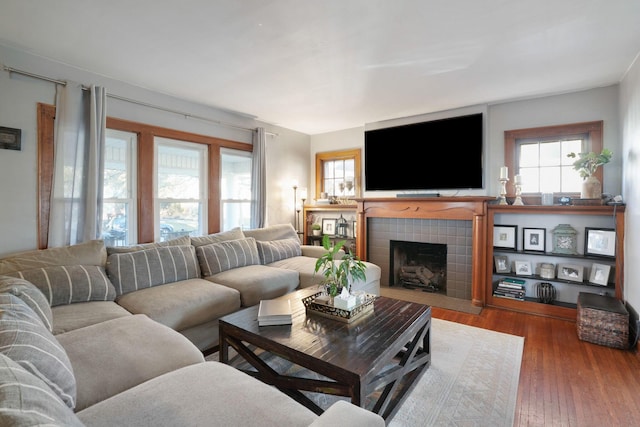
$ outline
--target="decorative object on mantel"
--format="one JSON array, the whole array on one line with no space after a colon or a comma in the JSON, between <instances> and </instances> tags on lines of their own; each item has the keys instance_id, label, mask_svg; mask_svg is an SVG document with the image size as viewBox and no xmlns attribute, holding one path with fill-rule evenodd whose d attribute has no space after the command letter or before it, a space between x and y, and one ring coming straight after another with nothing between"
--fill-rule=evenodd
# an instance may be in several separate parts
<instances>
[{"instance_id":1,"label":"decorative object on mantel","mask_svg":"<svg viewBox=\"0 0 640 427\"><path fill-rule=\"evenodd\" d=\"M501 184L501 188L499 200L499 205L508 205L506 198L507 191L506 190L506 185L509 180L508 175L508 167L503 165L500 169L500 176L499 180Z\"/></svg>"},{"instance_id":2,"label":"decorative object on mantel","mask_svg":"<svg viewBox=\"0 0 640 427\"><path fill-rule=\"evenodd\" d=\"M599 155L593 152L576 154L574 152L567 154L567 157L574 158L578 157L573 163L574 169L578 171L580 175L584 180L582 185L581 196L582 199L592 199L596 201L600 201L602 197L602 184L594 174L600 166L607 164L611 160L612 152L608 149L604 148Z\"/></svg>"},{"instance_id":3,"label":"decorative object on mantel","mask_svg":"<svg viewBox=\"0 0 640 427\"><path fill-rule=\"evenodd\" d=\"M545 282L541 282L536 284L536 290L538 301L542 303L549 304L555 300L556 296L556 291L554 287L551 283Z\"/></svg>"},{"instance_id":4,"label":"decorative object on mantel","mask_svg":"<svg viewBox=\"0 0 640 427\"><path fill-rule=\"evenodd\" d=\"M314 274L321 270L324 277L323 284L327 288L327 292L330 297L334 297L342 292L342 288L346 288L350 294L351 288L351 284L356 280L366 281L366 276L365 272L366 268L365 264L352 252L345 252L340 259L338 255L341 249L347 242L343 240L335 243L332 248L331 241L328 235L324 235L322 241L322 245L326 252L317 259L315 266Z\"/></svg>"},{"instance_id":5,"label":"decorative object on mantel","mask_svg":"<svg viewBox=\"0 0 640 427\"><path fill-rule=\"evenodd\" d=\"M513 201L513 205L517 205L521 206L524 205L521 195L522 189L522 180L521 175L515 175L514 178L514 185L516 197L514 203Z\"/></svg>"},{"instance_id":6,"label":"decorative object on mantel","mask_svg":"<svg viewBox=\"0 0 640 427\"><path fill-rule=\"evenodd\" d=\"M553 246L552 252L558 254L564 254L577 255L577 232L570 224L559 224L552 230Z\"/></svg>"}]
</instances>

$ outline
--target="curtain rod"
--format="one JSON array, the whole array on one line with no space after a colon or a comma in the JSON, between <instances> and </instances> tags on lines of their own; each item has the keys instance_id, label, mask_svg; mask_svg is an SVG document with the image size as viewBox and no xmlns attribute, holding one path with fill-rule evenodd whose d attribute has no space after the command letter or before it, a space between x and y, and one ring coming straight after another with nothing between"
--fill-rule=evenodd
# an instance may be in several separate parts
<instances>
[{"instance_id":1,"label":"curtain rod","mask_svg":"<svg viewBox=\"0 0 640 427\"><path fill-rule=\"evenodd\" d=\"M191 118L214 123L223 126L251 132L256 130L253 128L244 127L225 122L191 114L143 102L113 94L107 93L107 97L159 110L183 116L186 118ZM3 66L4 71L38 79L61 85L66 86L68 82L36 74L21 70L6 66ZM265 132L267 135L278 136L278 133ZM81 86L84 90L89 89L85 86Z\"/></svg>"}]
</instances>

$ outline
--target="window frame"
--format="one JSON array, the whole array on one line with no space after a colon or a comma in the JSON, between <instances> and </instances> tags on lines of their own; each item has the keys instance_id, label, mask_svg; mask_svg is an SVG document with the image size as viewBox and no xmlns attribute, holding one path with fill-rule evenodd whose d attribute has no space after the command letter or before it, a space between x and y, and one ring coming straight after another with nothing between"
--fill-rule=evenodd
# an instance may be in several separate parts
<instances>
[{"instance_id":1,"label":"window frame","mask_svg":"<svg viewBox=\"0 0 640 427\"><path fill-rule=\"evenodd\" d=\"M252 144L155 126L111 117L107 117L106 128L138 134L137 156L137 195L138 243L146 243L154 241L154 150L154 137L156 136L205 144L209 145L208 168L207 234L220 232L220 151L223 147L252 152L254 148ZM38 227L38 244L40 249L48 248L48 230L50 206L50 198L53 180L53 152L55 105L37 103L38 131L38 204L39 208Z\"/></svg>"},{"instance_id":2,"label":"window frame","mask_svg":"<svg viewBox=\"0 0 640 427\"><path fill-rule=\"evenodd\" d=\"M320 198L320 194L325 191L324 186L324 166L325 162L341 160L354 160L354 198L360 197L361 191L361 149L357 148L358 149L351 149L316 153L316 198Z\"/></svg>"},{"instance_id":3,"label":"window frame","mask_svg":"<svg viewBox=\"0 0 640 427\"><path fill-rule=\"evenodd\" d=\"M560 139L574 135L586 134L588 139L588 151L601 152L603 148L603 121L593 121L568 124L511 130L504 131L504 154L505 164L510 172L510 181L513 182L513 176L517 174L517 140L522 139L534 139L538 138L547 140L554 137ZM521 196L526 204L541 204L541 198L542 194L540 193L528 193ZM580 192L554 192L554 197L567 196L573 198L580 198ZM594 175L603 183L603 168L599 168ZM515 197L514 187L509 184L507 195L509 197Z\"/></svg>"}]
</instances>

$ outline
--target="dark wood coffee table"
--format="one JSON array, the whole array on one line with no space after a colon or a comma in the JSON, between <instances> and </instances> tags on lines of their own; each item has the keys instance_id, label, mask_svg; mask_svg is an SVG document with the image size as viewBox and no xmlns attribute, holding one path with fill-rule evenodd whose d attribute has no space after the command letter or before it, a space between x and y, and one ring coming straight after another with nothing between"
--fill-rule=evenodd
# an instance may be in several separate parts
<instances>
[{"instance_id":1,"label":"dark wood coffee table","mask_svg":"<svg viewBox=\"0 0 640 427\"><path fill-rule=\"evenodd\" d=\"M233 348L251 367L246 372L269 384L273 385L320 415L324 410L302 392L306 391L348 397L352 403L377 413L387 420L391 419L398 409L400 402L431 364L430 345L431 306L382 297L376 297L373 311L352 323L347 323L306 312L301 299L316 292L315 288L308 288L281 297L290 299L293 310L293 321L291 325L268 326L258 326L257 317L258 306L254 306L223 317L219 320L220 340L220 362L229 363L229 347ZM288 375L269 365L269 357L274 355L321 375L327 379L314 379Z\"/></svg>"}]
</instances>

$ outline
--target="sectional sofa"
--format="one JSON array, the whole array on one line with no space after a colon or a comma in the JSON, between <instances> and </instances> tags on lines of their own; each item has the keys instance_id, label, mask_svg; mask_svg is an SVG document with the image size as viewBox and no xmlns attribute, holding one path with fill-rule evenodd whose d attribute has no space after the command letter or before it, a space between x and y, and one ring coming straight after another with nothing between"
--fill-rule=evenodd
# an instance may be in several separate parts
<instances>
[{"instance_id":1,"label":"sectional sofa","mask_svg":"<svg viewBox=\"0 0 640 427\"><path fill-rule=\"evenodd\" d=\"M268 425L384 425L383 418L341 400L319 417L276 389L224 364L204 361L203 350L215 348L218 338L217 321L220 317L266 298L273 298L316 283L313 273L318 248L301 246L292 226L281 225L250 231L237 229L207 236L109 249L99 240L73 246L21 253L0 260L0 425L174 426L205 425ZM380 268L368 263L366 283L353 284L357 288L379 294Z\"/></svg>"}]
</instances>

